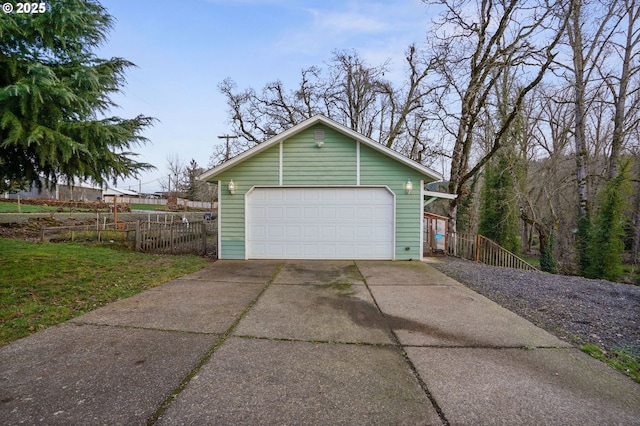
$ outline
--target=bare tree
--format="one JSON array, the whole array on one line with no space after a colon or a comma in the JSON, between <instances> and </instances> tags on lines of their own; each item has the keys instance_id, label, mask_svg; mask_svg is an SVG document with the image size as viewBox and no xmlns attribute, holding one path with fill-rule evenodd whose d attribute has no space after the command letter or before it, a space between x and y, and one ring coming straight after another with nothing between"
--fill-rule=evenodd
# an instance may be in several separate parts
<instances>
[{"instance_id":1,"label":"bare tree","mask_svg":"<svg viewBox=\"0 0 640 426\"><path fill-rule=\"evenodd\" d=\"M329 67L329 76L324 87L326 95L322 98L329 117L368 137L373 137L374 125L382 112L381 108L380 97L388 83L384 81L384 75L387 70L387 63L377 66L370 66L361 58L357 51L335 51Z\"/></svg>"},{"instance_id":2,"label":"bare tree","mask_svg":"<svg viewBox=\"0 0 640 426\"><path fill-rule=\"evenodd\" d=\"M557 62L565 70L563 75L573 88L574 93L573 97L574 119L573 133L576 165L577 191L578 201L578 228L576 245L578 254L578 262L582 271L587 265L586 250L587 250L590 221L588 166L589 155L585 120L589 107L589 100L588 91L591 87L600 85L600 81L593 81L597 75L597 64L602 60L605 53L605 47L615 32L616 24L614 17L618 3L614 0L606 4L597 1L589 2L582 0L571 0L571 7L566 13L569 18L567 28L566 41L570 49L570 63ZM587 30L594 27L594 31Z\"/></svg>"},{"instance_id":3,"label":"bare tree","mask_svg":"<svg viewBox=\"0 0 640 426\"><path fill-rule=\"evenodd\" d=\"M172 194L185 191L188 185L188 177L187 168L177 154L172 158L167 156L167 177L159 182L163 189Z\"/></svg>"},{"instance_id":4,"label":"bare tree","mask_svg":"<svg viewBox=\"0 0 640 426\"><path fill-rule=\"evenodd\" d=\"M397 139L407 132L409 138L404 138L406 143L411 144L410 157L419 162L422 158L421 154L426 148L425 141L430 139L430 132L424 132L429 113L429 105L428 98L442 87L427 79L433 74L437 59L428 57L413 44L406 50L406 62L408 75L407 79L402 87L395 89L388 84L384 86L383 91L386 96L380 122L380 141L386 141L386 147L393 148ZM417 148L421 145L422 149Z\"/></svg>"},{"instance_id":5,"label":"bare tree","mask_svg":"<svg viewBox=\"0 0 640 426\"><path fill-rule=\"evenodd\" d=\"M322 114L367 136L372 136L376 119L380 114L381 105L379 99L383 89L388 84L382 80L387 65L370 66L354 51L336 51L328 67L328 75L324 76L321 69L315 66L302 70L299 86L294 90L287 90L280 80L266 84L260 94L251 88L238 92L235 83L230 79L225 80L217 86L226 99L230 110L230 121L233 131L243 138L235 144L240 148L246 148L256 145L317 114Z\"/></svg>"},{"instance_id":6,"label":"bare tree","mask_svg":"<svg viewBox=\"0 0 640 426\"><path fill-rule=\"evenodd\" d=\"M636 0L622 0L615 12L619 16L615 18L619 23L617 26L620 30L617 36L612 38L611 42L613 54L618 56L616 63L621 67L617 76L614 71L598 67L600 75L605 82L611 94L614 111L614 127L610 151L607 174L607 179L613 178L617 173L619 159L627 134L638 125L638 98L629 104L627 100L640 89L637 85L635 87L631 86L632 79L637 75L640 70L638 46L640 42L640 3Z\"/></svg>"},{"instance_id":7,"label":"bare tree","mask_svg":"<svg viewBox=\"0 0 640 426\"><path fill-rule=\"evenodd\" d=\"M555 258L559 261L561 271L571 271L573 230L575 221L574 195L575 169L570 165L576 162L570 153L573 113L570 90L554 85L541 85L534 92L527 116L530 153L528 159L526 185L523 191L517 195L521 219L538 233L539 246L544 247L554 232L556 236L556 245Z\"/></svg>"},{"instance_id":8,"label":"bare tree","mask_svg":"<svg viewBox=\"0 0 640 426\"><path fill-rule=\"evenodd\" d=\"M567 18L560 13L565 2L561 1L556 2L507 0L497 1L486 0L466 1L439 0L426 2L440 5L444 10L432 34L434 56L438 61L438 70L448 89L444 91L438 101L441 109L440 121L453 139L453 146L450 169L449 192L462 195L464 184L476 174L501 146L504 136L518 114L526 95L538 85L551 65L555 56L554 50L563 34ZM490 148L470 167L471 155L475 142L476 131L485 112L490 106L487 101L501 75L507 71L512 72L521 83L520 88L501 125L497 127L491 136ZM457 214L457 200L453 200L449 206L450 229L455 230L455 221ZM451 109L453 104L458 112Z\"/></svg>"},{"instance_id":9,"label":"bare tree","mask_svg":"<svg viewBox=\"0 0 640 426\"><path fill-rule=\"evenodd\" d=\"M329 118L403 153L426 159L425 153L431 150L427 145L432 139L428 133L428 98L438 87L427 81L436 61L428 58L414 45L410 45L405 54L406 78L401 84L393 84L384 78L388 68L388 62L378 65L368 65L355 50L335 51L324 72L316 66L302 70L299 86L288 92L280 81L268 83L259 94L253 89L238 91L235 83L229 78L219 84L219 90L227 99L232 130L243 138L233 143L235 152L251 147L317 114L323 114ZM212 159L212 164L218 164L221 158L219 151Z\"/></svg>"}]
</instances>

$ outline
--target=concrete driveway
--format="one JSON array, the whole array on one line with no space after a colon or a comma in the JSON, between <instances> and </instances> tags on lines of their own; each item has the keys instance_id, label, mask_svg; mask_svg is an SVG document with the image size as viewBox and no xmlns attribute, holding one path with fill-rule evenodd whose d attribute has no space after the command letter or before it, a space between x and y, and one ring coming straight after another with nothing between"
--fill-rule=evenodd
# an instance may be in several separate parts
<instances>
[{"instance_id":1,"label":"concrete driveway","mask_svg":"<svg viewBox=\"0 0 640 426\"><path fill-rule=\"evenodd\" d=\"M421 262L327 261L217 261L212 266L0 348L0 424L104 424L141 425L207 424L294 425L300 424L459 425L567 425L640 424L640 385Z\"/></svg>"}]
</instances>

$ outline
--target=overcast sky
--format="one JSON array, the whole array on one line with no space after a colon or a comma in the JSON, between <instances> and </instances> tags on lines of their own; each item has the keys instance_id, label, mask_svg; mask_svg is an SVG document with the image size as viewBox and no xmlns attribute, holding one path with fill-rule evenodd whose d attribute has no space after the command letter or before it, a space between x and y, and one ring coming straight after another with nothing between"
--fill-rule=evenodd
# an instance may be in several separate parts
<instances>
[{"instance_id":1,"label":"overcast sky","mask_svg":"<svg viewBox=\"0 0 640 426\"><path fill-rule=\"evenodd\" d=\"M120 107L112 113L126 119L141 114L157 118L157 124L144 133L152 142L135 150L141 154L137 159L155 165L158 170L141 175L140 180L119 181L117 187L138 190L141 182L142 192L153 192L161 189L158 180L168 176L167 159L178 157L187 164L193 157L201 167L207 167L214 145L224 142L216 137L229 132L225 99L217 90L217 85L227 77L233 79L240 89L251 87L260 90L268 81L281 80L287 89L293 89L299 81L300 70L313 65L322 66L331 59L333 50L356 49L370 65L378 65L391 59L391 79L402 72L404 52L410 43L423 43L430 14L429 7L418 0L101 0L102 4L116 20L107 43L96 52L101 57L122 57L135 63L138 67L129 69L123 94L113 98Z\"/></svg>"}]
</instances>

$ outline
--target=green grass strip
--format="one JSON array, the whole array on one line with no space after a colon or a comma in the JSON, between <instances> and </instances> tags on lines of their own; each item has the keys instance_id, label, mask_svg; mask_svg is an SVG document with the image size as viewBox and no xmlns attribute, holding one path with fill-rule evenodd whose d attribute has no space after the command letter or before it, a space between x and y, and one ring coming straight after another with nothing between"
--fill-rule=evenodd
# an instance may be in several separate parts
<instances>
[{"instance_id":1,"label":"green grass strip","mask_svg":"<svg viewBox=\"0 0 640 426\"><path fill-rule=\"evenodd\" d=\"M621 348L616 348L611 351L606 351L594 344L589 343L580 347L580 349L595 358L607 364L613 368L627 375L640 384L640 356L632 354L631 352Z\"/></svg>"},{"instance_id":2,"label":"green grass strip","mask_svg":"<svg viewBox=\"0 0 640 426\"><path fill-rule=\"evenodd\" d=\"M117 250L112 247L69 243L60 244L50 243L34 243L21 240L0 238L0 320L0 346L51 326L78 316L111 302L128 297L140 292L210 265L210 260L195 256L150 255L126 250Z\"/></svg>"}]
</instances>

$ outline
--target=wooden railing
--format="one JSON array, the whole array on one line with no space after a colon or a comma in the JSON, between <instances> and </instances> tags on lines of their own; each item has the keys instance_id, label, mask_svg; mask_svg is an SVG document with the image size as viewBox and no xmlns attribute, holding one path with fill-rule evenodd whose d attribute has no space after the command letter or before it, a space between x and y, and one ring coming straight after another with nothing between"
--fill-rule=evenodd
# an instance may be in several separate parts
<instances>
[{"instance_id":1,"label":"wooden railing","mask_svg":"<svg viewBox=\"0 0 640 426\"><path fill-rule=\"evenodd\" d=\"M535 267L491 240L481 235L468 235L456 233L449 233L448 255L459 257L493 266L504 267L526 270L539 271Z\"/></svg>"},{"instance_id":2,"label":"wooden railing","mask_svg":"<svg viewBox=\"0 0 640 426\"><path fill-rule=\"evenodd\" d=\"M103 223L97 222L96 224L49 227L44 227L40 229L40 241L56 241L54 242L75 241L120 241L131 242L135 240L136 228L136 222L131 222Z\"/></svg>"}]
</instances>

